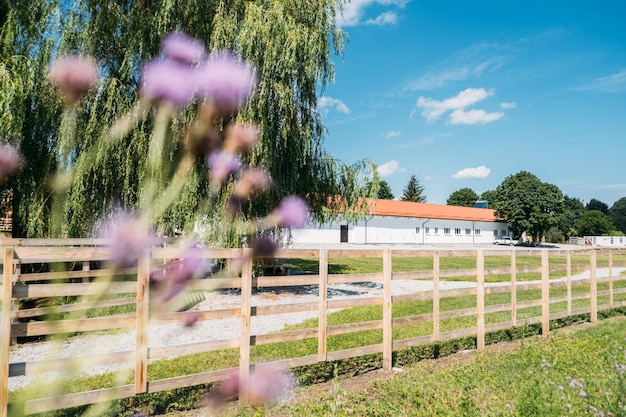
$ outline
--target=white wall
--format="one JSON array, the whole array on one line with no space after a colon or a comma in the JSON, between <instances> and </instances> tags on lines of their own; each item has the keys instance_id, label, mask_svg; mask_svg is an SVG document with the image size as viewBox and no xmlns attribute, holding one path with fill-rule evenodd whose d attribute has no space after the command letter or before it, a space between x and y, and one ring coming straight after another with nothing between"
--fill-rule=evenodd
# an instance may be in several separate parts
<instances>
[{"instance_id":1,"label":"white wall","mask_svg":"<svg viewBox=\"0 0 626 417\"><path fill-rule=\"evenodd\" d=\"M443 243L466 244L492 243L495 237L509 235L507 224L500 222L488 222L415 218L384 216L373 216L364 221L360 221L356 223L342 223L348 226L348 243L365 244L430 244ZM313 227L292 231L292 241L297 244L310 243L340 243L341 229L341 222L335 222ZM461 229L459 236L454 232L457 228ZM447 227L450 233L445 234ZM465 233L468 228L470 233ZM493 235L496 230L498 235Z\"/></svg>"},{"instance_id":2,"label":"white wall","mask_svg":"<svg viewBox=\"0 0 626 417\"><path fill-rule=\"evenodd\" d=\"M626 247L626 237L622 236L585 236L584 241L591 242L592 245L598 247Z\"/></svg>"}]
</instances>

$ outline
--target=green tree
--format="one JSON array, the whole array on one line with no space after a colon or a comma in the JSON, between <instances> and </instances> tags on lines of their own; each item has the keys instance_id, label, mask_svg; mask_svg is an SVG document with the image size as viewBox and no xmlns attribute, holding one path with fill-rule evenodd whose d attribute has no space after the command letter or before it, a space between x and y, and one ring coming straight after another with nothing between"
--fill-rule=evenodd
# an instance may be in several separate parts
<instances>
[{"instance_id":1,"label":"green tree","mask_svg":"<svg viewBox=\"0 0 626 417\"><path fill-rule=\"evenodd\" d=\"M378 198L381 199L393 200L395 198L392 192L391 188L387 182L383 180L382 179L379 183Z\"/></svg>"},{"instance_id":2,"label":"green tree","mask_svg":"<svg viewBox=\"0 0 626 417\"><path fill-rule=\"evenodd\" d=\"M476 202L479 198L478 194L470 188L463 188L456 191L451 194L447 201L447 205L454 206L474 207Z\"/></svg>"},{"instance_id":3,"label":"green tree","mask_svg":"<svg viewBox=\"0 0 626 417\"><path fill-rule=\"evenodd\" d=\"M609 208L607 204L601 201L594 198L593 198L586 204L585 209L589 211L596 210L600 211L605 214L609 214L608 213Z\"/></svg>"},{"instance_id":4,"label":"green tree","mask_svg":"<svg viewBox=\"0 0 626 417\"><path fill-rule=\"evenodd\" d=\"M579 233L583 236L600 236L610 232L610 231L614 230L614 226L609 216L598 210L585 210L580 216L576 224Z\"/></svg>"},{"instance_id":5,"label":"green tree","mask_svg":"<svg viewBox=\"0 0 626 417\"><path fill-rule=\"evenodd\" d=\"M522 171L514 175L508 176L496 189L496 200L493 206L496 210L498 215L507 221L511 230L515 236L519 236L524 232L528 233L538 242L545 232L558 223L558 218L563 208L563 195L559 188L552 184L540 182L539 178L529 172Z\"/></svg>"},{"instance_id":6,"label":"green tree","mask_svg":"<svg viewBox=\"0 0 626 417\"><path fill-rule=\"evenodd\" d=\"M569 239L570 237L579 235L576 225L579 217L585 210L584 205L580 199L571 197L565 195L563 201L563 211L559 217L558 229L565 239Z\"/></svg>"},{"instance_id":7,"label":"green tree","mask_svg":"<svg viewBox=\"0 0 626 417\"><path fill-rule=\"evenodd\" d=\"M139 67L158 52L161 38L170 31L181 30L202 41L210 50L229 49L256 66L259 85L255 95L237 117L239 121L259 122L261 142L246 162L266 167L275 183L272 191L250 205L251 214L265 214L286 194L298 194L307 197L314 219L320 221L335 215L327 206L330 196L341 195L343 215L356 218L363 215L358 198L377 196L374 190L378 180L373 163L364 161L348 166L332 158L323 147L323 127L316 101L333 77L333 55L342 53L345 34L335 26L335 2L330 0L263 1L259 2L236 0L225 2L193 0L165 0L149 3L138 0L78 0L74 2L36 0L32 2L12 2L0 36L1 62L7 71L0 71L3 94L0 100L0 109L11 108L11 120L1 114L0 136L14 138L28 162L18 177L4 186L14 189L15 236L49 236L50 192L44 178L54 172L61 127L60 103L46 78L48 66L54 53L79 53L97 57L103 76L98 92L80 104L72 116L80 128L75 133L74 149L76 174L68 190L65 209L68 236L91 235L94 219L101 219L117 207L132 209L137 206L145 170L147 146L154 119L152 115L115 145L93 150L94 158L83 157L113 120L136 105ZM206 169L200 158L181 195L156 222L157 229L164 233L191 225L201 197L207 194ZM189 116L183 112L171 127L173 134L179 134ZM180 144L172 140L171 159L176 160ZM373 186L363 185L373 177Z\"/></svg>"},{"instance_id":8,"label":"green tree","mask_svg":"<svg viewBox=\"0 0 626 417\"><path fill-rule=\"evenodd\" d=\"M609 210L609 214L614 224L616 229L621 232L626 234L626 197L622 197L613 204Z\"/></svg>"},{"instance_id":9,"label":"green tree","mask_svg":"<svg viewBox=\"0 0 626 417\"><path fill-rule=\"evenodd\" d=\"M403 194L401 198L402 201L408 201L424 203L427 199L425 195L423 195L424 187L420 184L415 175L412 175L403 191Z\"/></svg>"},{"instance_id":10,"label":"green tree","mask_svg":"<svg viewBox=\"0 0 626 417\"><path fill-rule=\"evenodd\" d=\"M480 200L489 202L488 203L488 208L492 208L496 198L496 191L494 190L488 190L483 192L480 196Z\"/></svg>"}]
</instances>

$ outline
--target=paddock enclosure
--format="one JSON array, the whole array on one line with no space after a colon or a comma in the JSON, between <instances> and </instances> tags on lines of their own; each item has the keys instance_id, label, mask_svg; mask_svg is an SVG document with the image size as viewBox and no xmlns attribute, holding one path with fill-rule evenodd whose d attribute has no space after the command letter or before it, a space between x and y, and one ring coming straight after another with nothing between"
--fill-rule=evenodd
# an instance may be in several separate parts
<instances>
[{"instance_id":1,"label":"paddock enclosure","mask_svg":"<svg viewBox=\"0 0 626 417\"><path fill-rule=\"evenodd\" d=\"M226 269L205 278L194 280L187 289L190 295L225 290L237 297L234 306L201 310L160 311L151 297L150 273L182 255L175 240L147 249L135 267L123 269L110 268L108 242L94 239L56 240L23 240L5 239L2 243L2 306L0 348L0 416L6 416L10 407L17 407L25 415L219 381L234 371L244 378L258 365L269 364L291 368L373 354L382 354L382 367L391 372L394 351L428 343L464 337L475 337L477 350L484 348L487 333L538 323L544 335L550 332L550 321L588 313L591 322L597 322L599 311L626 306L626 276L616 270L626 267L625 249L577 250L522 248L422 249L418 248L283 249L275 257L291 267L293 260L306 260L312 267L305 272L294 267L287 276L255 276L256 264L248 258L236 274ZM39 397L34 394L20 404L12 402L8 384L11 378L57 372L81 375L81 368L100 364L125 364L130 370L126 378L112 378L110 385L91 390L64 390L61 384ZM98 335L134 331L134 349L99 353L85 352L77 357L45 358L30 362L10 362L10 352L16 345L65 336ZM202 323L233 318L238 324L237 337L185 344L172 340L167 346L150 346L149 331L161 324L182 323L192 318ZM188 356L207 358L207 368L157 379L150 378L150 368L156 360ZM253 318L309 311L314 316L300 325L269 333L254 333ZM255 305L252 294L296 291L300 287L316 294L314 301L282 303L277 295L275 304ZM329 297L330 289L338 284L355 284L379 287L380 296ZM243 257L244 249L206 249L199 252L208 261L227 265ZM349 259L373 262L375 273L341 273L341 264ZM428 290L400 294L392 292L395 284L415 280L428 282ZM444 282L469 282L467 288L444 289ZM272 349L286 343L290 349ZM340 314L353 309L361 314ZM354 317L368 317L356 322Z\"/></svg>"}]
</instances>

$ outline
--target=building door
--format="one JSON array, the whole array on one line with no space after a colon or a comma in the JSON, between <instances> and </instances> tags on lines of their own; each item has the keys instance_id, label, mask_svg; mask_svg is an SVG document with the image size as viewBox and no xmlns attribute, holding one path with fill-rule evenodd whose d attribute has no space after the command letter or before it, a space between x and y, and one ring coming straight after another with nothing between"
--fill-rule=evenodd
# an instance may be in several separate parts
<instances>
[{"instance_id":1,"label":"building door","mask_svg":"<svg viewBox=\"0 0 626 417\"><path fill-rule=\"evenodd\" d=\"M340 228L340 242L343 243L347 243L348 241L348 225L341 225Z\"/></svg>"}]
</instances>

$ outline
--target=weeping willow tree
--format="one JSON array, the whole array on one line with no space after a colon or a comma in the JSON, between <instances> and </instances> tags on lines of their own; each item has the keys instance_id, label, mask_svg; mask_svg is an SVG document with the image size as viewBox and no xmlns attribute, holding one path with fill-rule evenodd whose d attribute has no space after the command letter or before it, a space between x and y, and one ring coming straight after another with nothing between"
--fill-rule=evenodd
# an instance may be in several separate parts
<instances>
[{"instance_id":1,"label":"weeping willow tree","mask_svg":"<svg viewBox=\"0 0 626 417\"><path fill-rule=\"evenodd\" d=\"M153 119L149 116L119 142L109 145L99 140L102 131L136 103L139 69L143 62L158 54L161 37L178 29L202 41L211 50L230 49L255 66L259 82L256 93L237 117L239 121L254 121L260 125L261 142L247 162L266 167L274 182L272 191L250 207L250 214L265 214L286 194L298 194L307 198L315 220L322 221L338 213L328 202L337 203L348 218L359 218L364 210L359 198L376 196L377 177L374 167L368 160L348 167L335 159L323 149L324 128L317 107L317 100L325 85L333 80L332 56L342 52L344 34L334 26L336 2L332 0L253 1L171 0L83 0L71 2L37 0L33 2L8 2L9 10L1 32L2 60L0 79L3 92L0 108L11 108L11 115L1 118L0 135L16 142L24 155L24 168L4 186L14 189L14 236L48 236L52 234L50 224L51 190L46 180L55 170L59 155L59 139L64 133L61 106L45 76L53 54L80 53L97 58L103 76L99 89L78 105L69 118L78 128L73 132L72 151L76 173L68 189L64 204L65 236L83 236L91 234L95 223L117 207L132 208L137 206L145 170L145 161ZM200 158L178 198L157 220L157 229L163 234L188 226L198 212L198 203L207 193L206 168ZM177 159L176 136L188 120L184 112L172 123L171 160ZM81 158L88 149L92 158Z\"/></svg>"}]
</instances>

